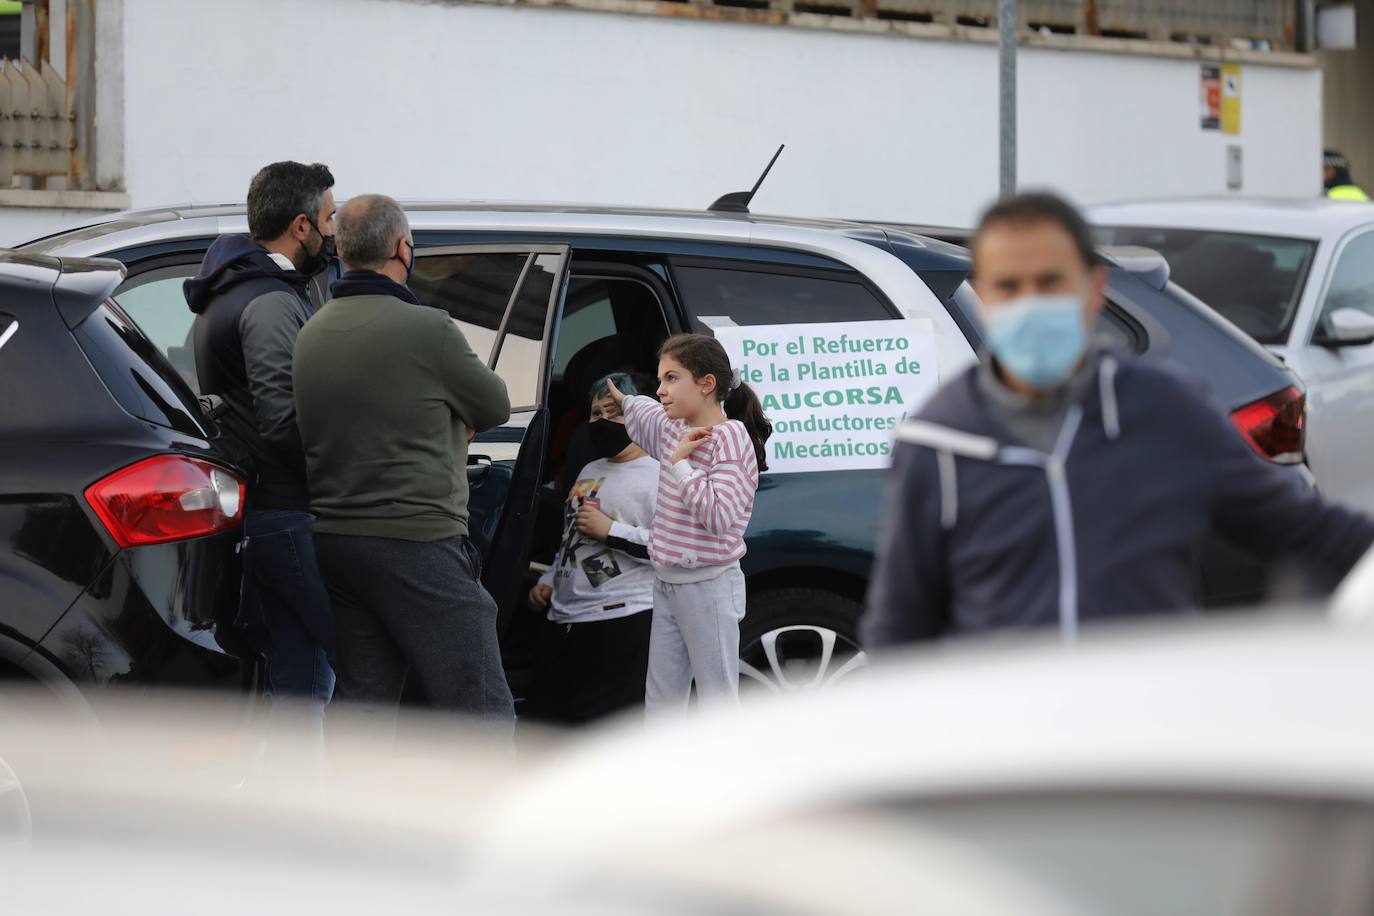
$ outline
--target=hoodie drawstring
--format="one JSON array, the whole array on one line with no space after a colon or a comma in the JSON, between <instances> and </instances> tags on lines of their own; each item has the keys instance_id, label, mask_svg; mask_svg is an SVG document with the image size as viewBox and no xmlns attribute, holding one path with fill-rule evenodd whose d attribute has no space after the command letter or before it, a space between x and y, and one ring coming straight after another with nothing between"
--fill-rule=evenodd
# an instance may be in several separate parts
<instances>
[{"instance_id":1,"label":"hoodie drawstring","mask_svg":"<svg viewBox=\"0 0 1374 916\"><path fill-rule=\"evenodd\" d=\"M1116 440L1120 435L1120 425L1118 404L1115 389L1115 378L1118 367L1116 360L1110 356L1103 356L1100 363L1099 374L1100 395L1102 407L1104 431L1109 440Z\"/></svg>"}]
</instances>

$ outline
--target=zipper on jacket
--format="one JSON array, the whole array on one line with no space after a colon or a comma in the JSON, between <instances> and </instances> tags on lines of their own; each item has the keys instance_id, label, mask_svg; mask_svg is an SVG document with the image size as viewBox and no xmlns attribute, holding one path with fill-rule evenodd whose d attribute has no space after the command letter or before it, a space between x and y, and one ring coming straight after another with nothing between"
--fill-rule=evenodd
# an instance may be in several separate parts
<instances>
[{"instance_id":1,"label":"zipper on jacket","mask_svg":"<svg viewBox=\"0 0 1374 916\"><path fill-rule=\"evenodd\" d=\"M1046 460L1045 469L1050 490L1052 513L1054 518L1059 566L1059 613L1061 636L1066 643L1076 641L1078 625L1078 579L1075 530L1073 526L1072 507L1066 471L1066 462L1082 418L1082 408L1075 404L1066 416L1053 452Z\"/></svg>"},{"instance_id":2,"label":"zipper on jacket","mask_svg":"<svg viewBox=\"0 0 1374 916\"><path fill-rule=\"evenodd\" d=\"M1059 597L1059 618L1061 634L1065 642L1074 642L1077 634L1077 582L1076 553L1071 515L1071 505L1064 464L1057 456L1051 456L1045 467L1049 485L1058 551Z\"/></svg>"},{"instance_id":3,"label":"zipper on jacket","mask_svg":"<svg viewBox=\"0 0 1374 916\"><path fill-rule=\"evenodd\" d=\"M1076 541L1066 463L1084 415L1082 404L1074 404L1067 412L1051 454L1021 445L1000 445L991 437L963 432L920 420L908 420L897 430L897 440L926 447L936 452L940 467L942 504L941 523L946 530L952 529L957 521L957 488L953 458L957 456L1007 465L1039 467L1044 470L1050 492L1058 560L1059 591L1058 606L1061 635L1065 644L1076 641L1079 621L1078 571ZM1119 416L1114 387L1117 362L1104 355L1099 382L1104 414L1104 429L1109 440L1120 436Z\"/></svg>"},{"instance_id":4,"label":"zipper on jacket","mask_svg":"<svg viewBox=\"0 0 1374 916\"><path fill-rule=\"evenodd\" d=\"M1057 552L1059 585L1058 608L1061 637L1066 644L1076 641L1078 626L1078 579L1076 541L1072 515L1072 506L1066 470L1067 458L1082 420L1082 408L1076 405L1069 410L1061 427L1053 452L1049 454L1024 446L1005 446L1001 450L997 461L1002 464L1040 467L1045 473L1050 494Z\"/></svg>"}]
</instances>

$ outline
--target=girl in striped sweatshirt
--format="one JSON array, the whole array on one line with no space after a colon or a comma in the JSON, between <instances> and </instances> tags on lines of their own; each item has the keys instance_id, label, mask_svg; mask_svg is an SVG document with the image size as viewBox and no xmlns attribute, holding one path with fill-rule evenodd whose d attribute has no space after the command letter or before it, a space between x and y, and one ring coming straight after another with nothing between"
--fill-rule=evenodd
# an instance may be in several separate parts
<instances>
[{"instance_id":1,"label":"girl in striped sweatshirt","mask_svg":"<svg viewBox=\"0 0 1374 916\"><path fill-rule=\"evenodd\" d=\"M699 702L734 701L738 696L739 624L745 613L745 584L738 560L746 553L743 537L750 519L760 471L766 470L765 443L772 430L755 393L733 371L723 346L711 336L688 334L671 337L659 352L657 401L643 396L625 397L612 387L612 395L620 402L630 438L661 463L649 553L656 575L645 702L648 716L677 716L686 712L694 679Z\"/></svg>"}]
</instances>

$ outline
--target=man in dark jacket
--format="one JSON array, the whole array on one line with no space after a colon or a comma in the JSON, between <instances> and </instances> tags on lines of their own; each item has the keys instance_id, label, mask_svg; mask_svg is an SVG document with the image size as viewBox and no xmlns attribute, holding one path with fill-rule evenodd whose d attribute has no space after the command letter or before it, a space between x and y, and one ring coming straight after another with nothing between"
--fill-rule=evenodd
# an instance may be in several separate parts
<instances>
[{"instance_id":1,"label":"man in dark jacket","mask_svg":"<svg viewBox=\"0 0 1374 916\"><path fill-rule=\"evenodd\" d=\"M315 729L322 728L323 709L333 693L334 677L328 658L333 638L327 595L315 565L303 449L296 424L292 384L292 357L296 336L315 311L306 292L311 277L325 269L333 255L333 176L325 165L279 162L264 167L251 181L247 203L249 236L222 236L209 248L197 276L184 284L187 303L196 314L192 334L200 393L219 396L225 404L219 424L244 453L256 480L249 494L242 619L264 624L268 633L268 682L273 696L294 701L277 707L305 712Z\"/></svg>"},{"instance_id":2,"label":"man in dark jacket","mask_svg":"<svg viewBox=\"0 0 1374 916\"><path fill-rule=\"evenodd\" d=\"M351 199L338 216L339 249L347 272L333 287L334 297L298 336L294 364L295 398L307 458L317 553L335 613L341 695L366 710L391 717L412 671L433 708L488 717L505 728L514 716L497 637L497 605L481 584L481 557L468 535L467 451L471 434L507 422L511 408L504 380L484 364L446 311L421 305L406 284L415 260L415 247L404 211L390 197L368 195Z\"/></svg>"},{"instance_id":3,"label":"man in dark jacket","mask_svg":"<svg viewBox=\"0 0 1374 916\"><path fill-rule=\"evenodd\" d=\"M982 300L987 353L977 366L948 382L918 416L899 427L884 524L863 627L864 644L873 647L952 635L1056 625L1070 639L1081 621L1193 609L1193 584L1200 544L1213 526L1262 556L1298 559L1322 585L1334 586L1374 543L1374 521L1323 501L1310 489L1250 449L1221 410L1199 393L1203 385L1176 370L1097 347L1089 339L1107 284L1084 220L1068 203L1048 194L1030 194L997 204L983 218L973 240L974 286Z\"/></svg>"}]
</instances>

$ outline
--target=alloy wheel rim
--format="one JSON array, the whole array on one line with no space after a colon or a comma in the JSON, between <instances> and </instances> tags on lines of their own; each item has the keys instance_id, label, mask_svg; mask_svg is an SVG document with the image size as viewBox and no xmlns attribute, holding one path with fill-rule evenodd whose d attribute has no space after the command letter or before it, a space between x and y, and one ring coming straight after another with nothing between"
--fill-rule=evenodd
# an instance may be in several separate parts
<instances>
[{"instance_id":1,"label":"alloy wheel rim","mask_svg":"<svg viewBox=\"0 0 1374 916\"><path fill-rule=\"evenodd\" d=\"M763 654L764 665L759 667L742 658L740 664L740 675L778 694L819 689L832 684L868 663L867 654L855 643L829 628L810 625L793 625L768 630L756 642ZM808 647L810 651L796 652L797 647Z\"/></svg>"}]
</instances>

